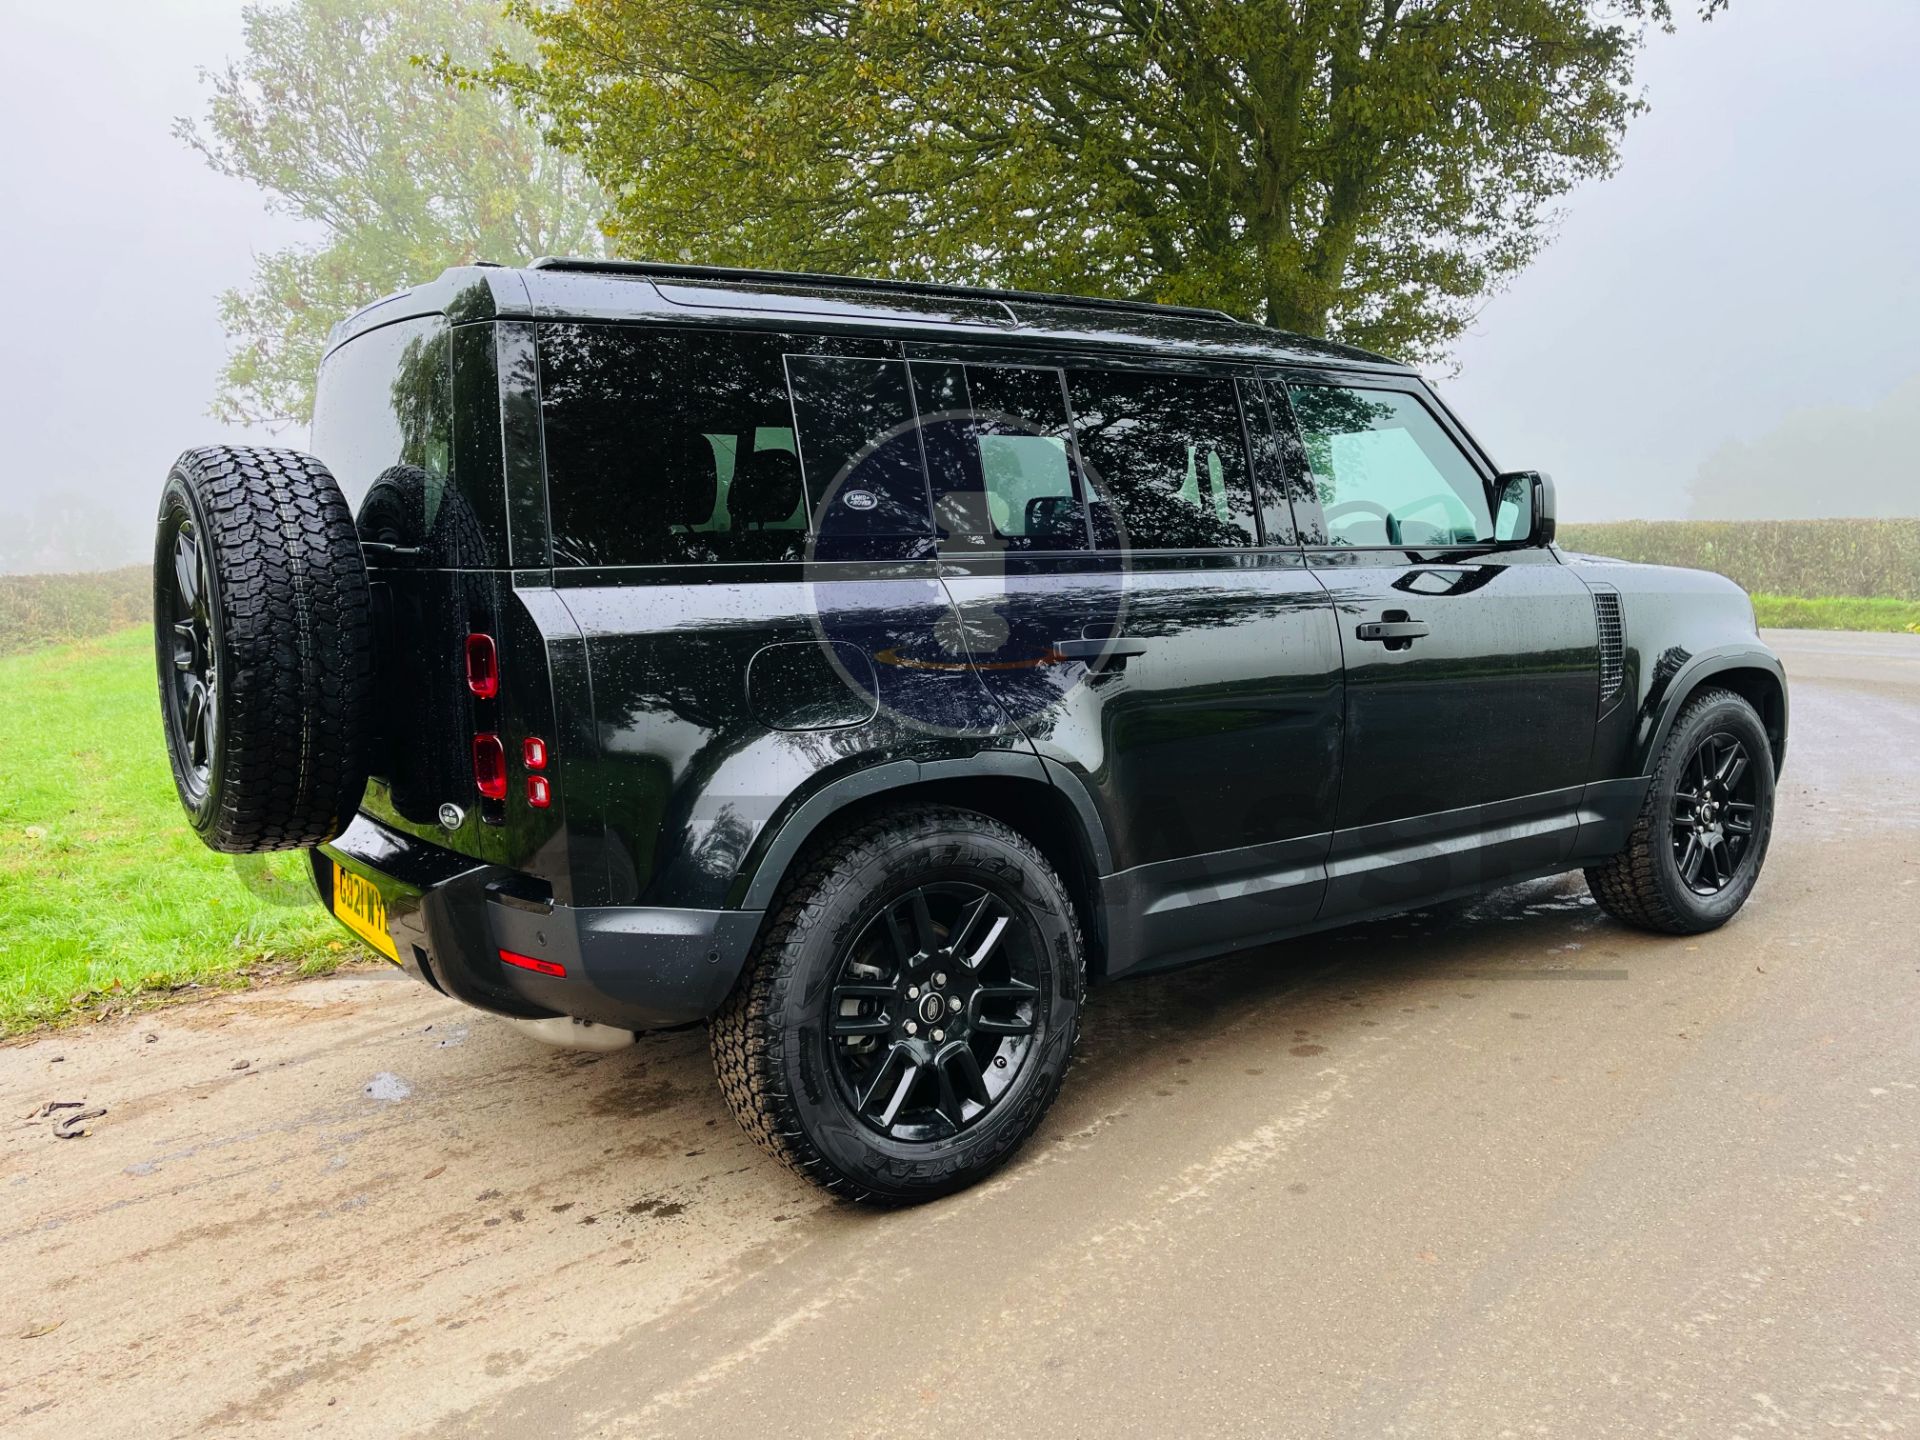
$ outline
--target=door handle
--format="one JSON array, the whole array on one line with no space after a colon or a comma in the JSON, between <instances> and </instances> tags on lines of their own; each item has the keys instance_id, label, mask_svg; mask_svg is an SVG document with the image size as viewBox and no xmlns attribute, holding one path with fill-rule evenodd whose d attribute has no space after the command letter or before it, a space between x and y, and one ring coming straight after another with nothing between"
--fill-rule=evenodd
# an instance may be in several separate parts
<instances>
[{"instance_id":1,"label":"door handle","mask_svg":"<svg viewBox=\"0 0 1920 1440\"><path fill-rule=\"evenodd\" d=\"M1116 637L1106 638L1075 638L1056 641L1052 647L1055 654L1062 659L1088 661L1102 659L1121 660L1146 653L1147 647L1145 640Z\"/></svg>"},{"instance_id":2,"label":"door handle","mask_svg":"<svg viewBox=\"0 0 1920 1440\"><path fill-rule=\"evenodd\" d=\"M1407 642L1431 634L1427 623L1409 620L1360 623L1356 629L1357 638L1364 641L1387 642Z\"/></svg>"}]
</instances>

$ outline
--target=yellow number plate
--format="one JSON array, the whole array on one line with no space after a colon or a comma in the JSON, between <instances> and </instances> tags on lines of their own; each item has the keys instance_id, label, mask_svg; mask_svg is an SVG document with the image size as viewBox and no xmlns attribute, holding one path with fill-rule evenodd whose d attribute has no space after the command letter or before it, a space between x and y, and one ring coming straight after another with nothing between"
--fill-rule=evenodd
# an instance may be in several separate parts
<instances>
[{"instance_id":1,"label":"yellow number plate","mask_svg":"<svg viewBox=\"0 0 1920 1440\"><path fill-rule=\"evenodd\" d=\"M333 864L333 911L338 919L390 960L398 963L397 951L388 930L385 902L379 892L368 880L344 869L336 860Z\"/></svg>"}]
</instances>

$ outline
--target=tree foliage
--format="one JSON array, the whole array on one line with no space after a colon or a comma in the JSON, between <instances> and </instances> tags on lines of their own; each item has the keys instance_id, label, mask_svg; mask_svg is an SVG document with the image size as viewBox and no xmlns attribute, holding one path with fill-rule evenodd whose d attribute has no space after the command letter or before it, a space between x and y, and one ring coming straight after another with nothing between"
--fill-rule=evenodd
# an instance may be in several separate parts
<instances>
[{"instance_id":1,"label":"tree foliage","mask_svg":"<svg viewBox=\"0 0 1920 1440\"><path fill-rule=\"evenodd\" d=\"M315 374L332 323L371 300L475 258L512 262L547 253L599 253L601 197L573 158L547 147L510 101L492 90L435 74L417 59L445 52L506 58L532 53L527 33L502 16L499 0L412 0L402 8L360 0L293 0L244 9L245 57L205 76L212 94L201 121L176 121L176 132L219 172L252 181L268 193L270 207L318 225L322 242L260 255L250 284L224 293L219 310L231 347L212 412L221 419L245 422L308 421Z\"/></svg>"},{"instance_id":2,"label":"tree foliage","mask_svg":"<svg viewBox=\"0 0 1920 1440\"><path fill-rule=\"evenodd\" d=\"M515 0L509 9L540 38L535 58L498 57L482 74L541 117L553 142L580 157L613 199L605 230L622 254L1005 284L1213 304L1299 332L1337 335L1413 358L1429 357L1461 331L1482 298L1535 254L1549 236L1554 201L1579 181L1612 171L1625 127L1641 106L1632 75L1647 29L1673 22L1665 0L677 0Z\"/></svg>"}]
</instances>

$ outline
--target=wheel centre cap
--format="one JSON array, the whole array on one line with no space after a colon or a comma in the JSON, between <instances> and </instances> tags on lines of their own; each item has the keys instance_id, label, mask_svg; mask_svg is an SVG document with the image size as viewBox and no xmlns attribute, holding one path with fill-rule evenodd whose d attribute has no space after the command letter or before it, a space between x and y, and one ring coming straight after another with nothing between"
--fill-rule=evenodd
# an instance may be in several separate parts
<instances>
[{"instance_id":1,"label":"wheel centre cap","mask_svg":"<svg viewBox=\"0 0 1920 1440\"><path fill-rule=\"evenodd\" d=\"M919 1016L924 1023L931 1024L940 1020L945 1013L945 1002L941 995L934 991L929 990L921 998L918 1004Z\"/></svg>"}]
</instances>

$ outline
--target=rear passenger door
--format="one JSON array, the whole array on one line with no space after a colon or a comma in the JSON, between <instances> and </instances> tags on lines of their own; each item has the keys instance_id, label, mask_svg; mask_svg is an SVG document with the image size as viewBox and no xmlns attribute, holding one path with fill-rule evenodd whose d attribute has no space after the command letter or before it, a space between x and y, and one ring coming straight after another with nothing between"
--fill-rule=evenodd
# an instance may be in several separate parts
<instances>
[{"instance_id":1,"label":"rear passenger door","mask_svg":"<svg viewBox=\"0 0 1920 1440\"><path fill-rule=\"evenodd\" d=\"M1570 853L1592 744L1598 691L1596 626L1590 593L1548 548L1497 545L1491 470L1416 379L1296 372L1272 390L1275 406L1291 406L1310 484L1299 492L1307 562L1331 593L1346 662L1346 735L1325 915L1386 911L1558 864Z\"/></svg>"},{"instance_id":2,"label":"rear passenger door","mask_svg":"<svg viewBox=\"0 0 1920 1440\"><path fill-rule=\"evenodd\" d=\"M955 599L970 657L993 695L1030 738L1059 783L1085 795L1100 814L1114 854L1109 897L1128 922L1107 939L1110 971L1214 952L1309 923L1320 907L1334 804L1340 709L1340 653L1329 602L1297 550L1262 399L1228 375L1117 367L1113 363L922 355L912 364L946 584Z\"/></svg>"}]
</instances>

